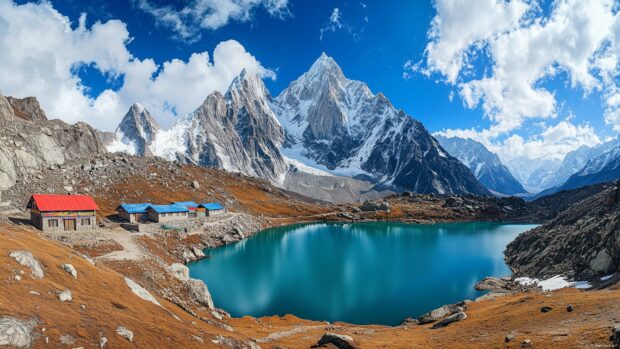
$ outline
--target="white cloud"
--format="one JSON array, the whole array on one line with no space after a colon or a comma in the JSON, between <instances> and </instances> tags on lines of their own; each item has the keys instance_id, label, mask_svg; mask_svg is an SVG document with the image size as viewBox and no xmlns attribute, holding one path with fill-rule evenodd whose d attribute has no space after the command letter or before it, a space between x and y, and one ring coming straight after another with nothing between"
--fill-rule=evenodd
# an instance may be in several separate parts
<instances>
[{"instance_id":1,"label":"white cloud","mask_svg":"<svg viewBox=\"0 0 620 349\"><path fill-rule=\"evenodd\" d=\"M194 110L211 91L225 91L234 77L245 68L264 77L274 78L275 74L267 69L240 44L233 40L222 42L215 47L212 60L207 52L195 53L186 61L175 59L163 63L161 67L150 58L140 59L132 55L126 45L132 40L124 22L116 20L93 24L89 29L86 24L86 16L82 15L76 28L48 2L34 4L16 5L12 2L0 1L0 47L11 48L0 51L0 92L17 97L36 96L49 116L69 122L85 121L100 129L113 130L133 102L142 102L166 126L178 115L183 115ZM76 73L82 66L91 66L109 78L122 83L117 90L106 89L94 99L88 95L88 89Z\"/></svg>"},{"instance_id":2,"label":"white cloud","mask_svg":"<svg viewBox=\"0 0 620 349\"><path fill-rule=\"evenodd\" d=\"M477 131L472 129L458 130L445 130L436 133L448 137L454 137L469 138L481 142L490 150L496 153L501 157L503 161L509 162L514 159L524 158L537 159L555 159L562 160L565 154L584 145L592 146L601 143L601 139L597 135L594 129L589 124L574 124L567 119L550 126L542 125L542 129L539 134L525 138L517 134L513 134L506 138L500 141L493 138L493 130L487 130Z\"/></svg>"},{"instance_id":3,"label":"white cloud","mask_svg":"<svg viewBox=\"0 0 620 349\"><path fill-rule=\"evenodd\" d=\"M251 20L253 12L257 7L262 7L271 15L275 17L283 17L289 15L288 6L288 0L191 0L185 7L178 9L172 5L158 6L150 0L134 0L135 7L152 16L158 24L168 27L175 32L176 37L185 41L192 42L200 39L202 29L214 30L226 25L232 20L243 22Z\"/></svg>"},{"instance_id":4,"label":"white cloud","mask_svg":"<svg viewBox=\"0 0 620 349\"><path fill-rule=\"evenodd\" d=\"M528 141L514 133L530 121L557 118L559 104L554 93L543 84L549 78L567 79L567 88L576 89L587 95L594 93L600 94L605 105L605 121L620 132L620 96L617 80L620 57L620 17L612 0L557 0L553 2L549 13L545 14L536 1L514 0L499 0L459 1L437 0L435 5L437 13L432 23L424 61L417 64L406 64L404 77L414 72L427 75L438 74L448 84L456 87L465 106L472 109L480 107L491 123L490 128L474 133L485 138L489 144L504 144L511 148L498 151L507 155L519 145L532 150L534 155L547 151L551 156L562 155L580 145L586 140L596 142L598 138L590 126L574 126L574 130L584 137L566 134L565 142L544 142L550 136L541 134ZM547 147L537 151L533 149L538 145ZM566 127L561 121L556 127Z\"/></svg>"},{"instance_id":5,"label":"white cloud","mask_svg":"<svg viewBox=\"0 0 620 349\"><path fill-rule=\"evenodd\" d=\"M339 29L343 28L343 26L341 22L340 12L339 8L334 8L329 18L329 20L320 30L320 40L323 40L324 34L327 32L334 32Z\"/></svg>"}]
</instances>

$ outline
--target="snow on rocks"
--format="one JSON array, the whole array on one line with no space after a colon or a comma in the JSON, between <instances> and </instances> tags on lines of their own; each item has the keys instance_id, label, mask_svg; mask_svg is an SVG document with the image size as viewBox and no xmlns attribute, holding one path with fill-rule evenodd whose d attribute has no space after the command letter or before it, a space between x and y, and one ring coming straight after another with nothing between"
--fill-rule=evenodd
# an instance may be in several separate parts
<instances>
[{"instance_id":1,"label":"snow on rocks","mask_svg":"<svg viewBox=\"0 0 620 349\"><path fill-rule=\"evenodd\" d=\"M120 326L116 329L116 333L122 337L126 339L130 342L132 342L133 341L134 333L126 328L121 326Z\"/></svg>"},{"instance_id":2,"label":"snow on rocks","mask_svg":"<svg viewBox=\"0 0 620 349\"><path fill-rule=\"evenodd\" d=\"M10 346L20 348L25 348L30 347L34 340L33 329L34 331L35 321L23 320L8 316L0 317L0 346Z\"/></svg>"},{"instance_id":3,"label":"snow on rocks","mask_svg":"<svg viewBox=\"0 0 620 349\"><path fill-rule=\"evenodd\" d=\"M71 264L61 264L60 267L62 269L68 273L75 279L77 279L77 272L73 265Z\"/></svg>"},{"instance_id":4,"label":"snow on rocks","mask_svg":"<svg viewBox=\"0 0 620 349\"><path fill-rule=\"evenodd\" d=\"M189 280L189 268L183 264L179 263L172 263L168 268L168 269L174 277L184 282Z\"/></svg>"},{"instance_id":5,"label":"snow on rocks","mask_svg":"<svg viewBox=\"0 0 620 349\"><path fill-rule=\"evenodd\" d=\"M125 276L125 281L134 294L135 294L140 298L144 300L148 301L156 305L161 306L161 305L157 300L156 298L152 296L149 292L140 285L131 279L126 277Z\"/></svg>"},{"instance_id":6,"label":"snow on rocks","mask_svg":"<svg viewBox=\"0 0 620 349\"><path fill-rule=\"evenodd\" d=\"M58 292L58 297L61 302L73 301L72 300L72 295L71 291L67 289L68 290L65 290Z\"/></svg>"},{"instance_id":7,"label":"snow on rocks","mask_svg":"<svg viewBox=\"0 0 620 349\"><path fill-rule=\"evenodd\" d=\"M39 261L35 258L31 252L26 250L18 250L10 252L9 256L13 258L20 264L28 267L31 269L33 277L40 279L44 278L43 268Z\"/></svg>"},{"instance_id":8,"label":"snow on rocks","mask_svg":"<svg viewBox=\"0 0 620 349\"><path fill-rule=\"evenodd\" d=\"M564 277L560 275L556 275L548 279L542 280L534 278L526 277L520 277L515 279L515 282L525 286L531 286L535 285L541 287L545 291L550 291L568 287L572 287L580 289L586 289L592 287L590 283L586 281L569 281Z\"/></svg>"}]
</instances>

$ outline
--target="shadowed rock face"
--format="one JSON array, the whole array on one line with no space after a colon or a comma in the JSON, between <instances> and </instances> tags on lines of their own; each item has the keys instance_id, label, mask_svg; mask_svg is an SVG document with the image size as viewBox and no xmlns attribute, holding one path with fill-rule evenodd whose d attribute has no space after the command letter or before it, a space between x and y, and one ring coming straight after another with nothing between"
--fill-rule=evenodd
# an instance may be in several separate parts
<instances>
[{"instance_id":1,"label":"shadowed rock face","mask_svg":"<svg viewBox=\"0 0 620 349\"><path fill-rule=\"evenodd\" d=\"M36 97L26 97L21 99L8 96L6 98L10 104L14 112L15 116L22 119L36 122L43 121L48 121L47 117L45 113L41 107Z\"/></svg>"},{"instance_id":2,"label":"shadowed rock face","mask_svg":"<svg viewBox=\"0 0 620 349\"><path fill-rule=\"evenodd\" d=\"M581 280L589 280L616 272L620 270L620 182L615 182L601 192L573 205L550 222L537 228L522 234L507 246L505 253L507 263L517 276L526 276L540 278L546 278L561 274Z\"/></svg>"}]
</instances>

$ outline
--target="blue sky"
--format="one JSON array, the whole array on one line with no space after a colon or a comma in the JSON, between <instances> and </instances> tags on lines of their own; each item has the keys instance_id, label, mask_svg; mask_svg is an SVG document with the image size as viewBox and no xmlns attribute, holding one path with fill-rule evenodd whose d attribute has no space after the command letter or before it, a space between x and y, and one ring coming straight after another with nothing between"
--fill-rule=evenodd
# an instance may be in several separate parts
<instances>
[{"instance_id":1,"label":"blue sky","mask_svg":"<svg viewBox=\"0 0 620 349\"><path fill-rule=\"evenodd\" d=\"M93 31L94 22L105 24L112 33L98 41L103 53L95 58L71 57L67 63L71 68L70 74L58 73L56 78L78 79L72 83L85 95L85 109L66 110L69 102L54 104L52 96L41 97L53 116L66 117L68 121L86 120L101 128L113 129L131 99L148 99L147 92L138 93L139 83L132 84L134 93L120 93L127 79L127 62L116 63L129 54L136 60L153 61L153 77L164 70L163 64L176 59L184 63L195 53L207 52L210 58L218 44L230 40L237 41L250 57L238 65L221 64L221 70L238 69L246 63L263 74L269 90L275 95L306 70L323 51L335 59L349 78L366 81L374 92L383 92L395 105L422 122L430 131L453 130L452 134L477 138L507 159L511 154L539 156L560 156L582 144L592 145L616 134L613 123L605 122L605 114L612 106L606 100L612 93L609 87L595 89L586 94L587 77L571 85L576 70L570 61L563 63L572 69L562 69L562 64L551 64L559 68L555 74L547 74L530 85L548 91L556 105L549 111L549 97L543 99L532 113L521 96L508 96L500 102L492 101L493 90L486 89L477 104L467 106L461 93L463 84L489 77L501 76L510 66L494 69L498 53L491 53L493 47L502 45L495 40L504 33L517 33L531 28L536 21L543 27L552 21L555 2L480 0L465 3L465 9L446 1L362 1L228 0L223 2L245 3L249 14L242 18L233 16L215 27L201 27L188 16L183 19L193 34L185 38L169 23L162 21L162 12L172 16L181 12L186 1L168 2L152 0L137 0L126 2L59 0L37 4L68 18L75 33L70 42L85 36L79 29L80 17L86 14L84 32ZM183 106L169 101L160 108L164 124L173 122L175 112L197 107L198 96L206 97L211 89L222 89L230 75L214 71L222 81L207 86L203 93L197 90L191 104ZM0 89L6 94L46 94L44 88L29 88L25 85L13 86L0 82ZM454 80L450 78L448 70L461 55L468 57ZM123 29L109 25L111 20L126 26L124 50L110 43L123 39ZM558 10L558 16L580 15L576 4L564 12ZM604 0L590 0L602 6L614 17L616 11ZM520 82L500 77L502 88L518 86ZM480 23L479 18L502 18L502 23ZM509 110L516 101L524 104L522 113ZM434 55L426 49L434 42L442 51ZM145 9L144 4L162 11L157 17ZM464 48L454 51L454 43L469 42ZM502 131L498 134L489 135L494 126L501 125ZM442 26L432 26L434 18L442 18ZM175 87L157 87L150 90L162 92ZM558 133L554 139L543 135L545 131ZM491 102L491 113L482 106L485 101ZM551 129L567 119L567 127ZM330 22L336 8L338 15L338 22ZM554 152L547 155L539 149L548 147ZM208 0L193 0L193 4L215 2ZM458 28L473 28L479 31L470 33ZM17 6L28 2L17 1L13 9L20 10ZM516 19L513 27L506 27L512 18ZM269 11L274 6L279 6L276 13ZM92 119L88 108L95 108ZM40 9L33 7L26 10L33 12ZM433 37L431 30L440 33Z\"/></svg>"}]
</instances>

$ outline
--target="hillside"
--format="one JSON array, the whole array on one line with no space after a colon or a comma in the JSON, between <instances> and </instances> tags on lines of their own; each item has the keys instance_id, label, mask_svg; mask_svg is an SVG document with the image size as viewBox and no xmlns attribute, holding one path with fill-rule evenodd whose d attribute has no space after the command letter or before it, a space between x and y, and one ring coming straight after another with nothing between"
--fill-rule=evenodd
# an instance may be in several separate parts
<instances>
[{"instance_id":1,"label":"hillside","mask_svg":"<svg viewBox=\"0 0 620 349\"><path fill-rule=\"evenodd\" d=\"M606 186L604 190L591 196L572 206L558 215L555 219L537 228L522 234L507 246L505 259L516 275L544 278L560 274L582 280L592 280L620 271L620 210L620 182Z\"/></svg>"}]
</instances>

